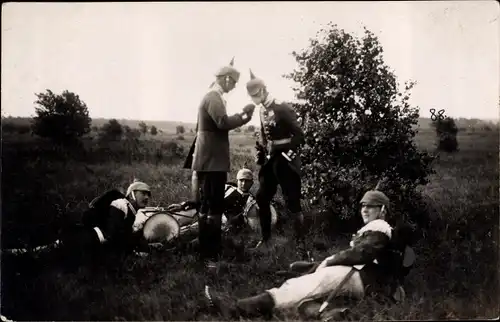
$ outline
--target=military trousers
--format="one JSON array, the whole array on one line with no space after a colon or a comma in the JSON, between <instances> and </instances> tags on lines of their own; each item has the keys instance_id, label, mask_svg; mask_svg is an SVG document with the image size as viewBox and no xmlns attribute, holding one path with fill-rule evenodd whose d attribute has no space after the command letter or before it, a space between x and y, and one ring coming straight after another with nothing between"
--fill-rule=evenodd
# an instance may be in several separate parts
<instances>
[{"instance_id":1,"label":"military trousers","mask_svg":"<svg viewBox=\"0 0 500 322\"><path fill-rule=\"evenodd\" d=\"M292 309L300 305L303 300L314 299L325 297L340 284L351 270L352 266L330 266L319 270L313 273L294 278L288 280L279 287L266 290L272 297L275 303L276 309ZM346 296L356 298L363 298L365 295L364 286L359 272L356 271L345 283L338 291L337 296Z\"/></svg>"},{"instance_id":2,"label":"military trousers","mask_svg":"<svg viewBox=\"0 0 500 322\"><path fill-rule=\"evenodd\" d=\"M222 217L224 210L224 204L225 186L227 178L227 172L211 172L197 171L199 188L200 188L200 204L199 231L198 235L199 245L199 255L202 260L217 260L220 254L222 238Z\"/></svg>"},{"instance_id":3,"label":"military trousers","mask_svg":"<svg viewBox=\"0 0 500 322\"><path fill-rule=\"evenodd\" d=\"M256 194L256 200L259 207L259 214L263 241L268 240L271 236L271 215L270 204L277 191L278 184L280 185L285 201L287 209L289 213L298 216L302 211L300 202L301 196L301 179L300 174L295 171L284 157L280 155L275 155L265 164L261 168L259 172L259 188Z\"/></svg>"}]
</instances>

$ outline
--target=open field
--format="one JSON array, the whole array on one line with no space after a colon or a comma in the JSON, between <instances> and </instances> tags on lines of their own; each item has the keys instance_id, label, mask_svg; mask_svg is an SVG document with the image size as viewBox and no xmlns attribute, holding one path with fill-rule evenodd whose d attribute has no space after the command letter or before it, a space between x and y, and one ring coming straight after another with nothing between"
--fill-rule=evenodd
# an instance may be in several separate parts
<instances>
[{"instance_id":1,"label":"open field","mask_svg":"<svg viewBox=\"0 0 500 322\"><path fill-rule=\"evenodd\" d=\"M441 154L435 165L436 172L427 186L421 187L432 219L430 228L416 246L417 265L406 280L407 302L399 306L376 303L367 299L357 306L354 317L360 320L394 320L491 318L498 316L498 270L499 132L494 130L468 132L459 132L458 138L460 151L454 154ZM162 157L120 160L121 154L112 155L113 149L94 149L86 155L75 153L62 157L42 152L51 145L34 140L30 135L4 136L2 146L2 248L18 247L24 243L39 244L52 241L56 233L65 222L75 221L91 199L110 187L126 187L134 177L151 184L154 190L152 204L164 206L184 200L189 195L190 171L182 169L181 165L193 138L188 132L181 141L173 134L165 133L155 138L164 142L142 142L153 156L161 149ZM2 271L1 314L16 320L220 320L218 316L208 315L200 298L204 280L195 269L195 258L192 254L158 253L145 258L128 258L122 263L103 263L98 268L82 267L77 272L65 272L48 255L36 261L28 257L14 258L2 255ZM263 257L234 267L214 283L217 290L227 290L238 296L253 295L284 281L271 273L296 260L289 247L283 247L270 257ZM234 180L236 172L245 163L256 172L251 153L255 139L249 134L235 134L231 136L233 156L230 178ZM332 246L327 250L314 249L314 259L322 258L347 245L350 236L312 229L308 236L315 241L327 242ZM435 135L431 130L423 130L415 137L419 148L433 151ZM281 320L298 319L293 313L274 317Z\"/></svg>"}]
</instances>

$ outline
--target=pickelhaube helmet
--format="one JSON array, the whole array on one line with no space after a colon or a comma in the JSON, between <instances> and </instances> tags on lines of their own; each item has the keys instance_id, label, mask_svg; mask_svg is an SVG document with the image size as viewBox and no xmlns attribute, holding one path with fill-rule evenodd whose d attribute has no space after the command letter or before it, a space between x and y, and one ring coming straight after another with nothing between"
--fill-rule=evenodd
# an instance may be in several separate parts
<instances>
[{"instance_id":1,"label":"pickelhaube helmet","mask_svg":"<svg viewBox=\"0 0 500 322\"><path fill-rule=\"evenodd\" d=\"M239 82L240 72L233 67L234 63L234 57L233 57L230 62L229 65L223 67L219 69L215 75L216 76L218 77L223 76L228 76L232 78L235 82Z\"/></svg>"},{"instance_id":2,"label":"pickelhaube helmet","mask_svg":"<svg viewBox=\"0 0 500 322\"><path fill-rule=\"evenodd\" d=\"M257 79L250 68L250 81L248 81L246 85L248 94L250 95L254 95L258 93L259 90L266 87L266 86L263 80L258 78Z\"/></svg>"}]
</instances>

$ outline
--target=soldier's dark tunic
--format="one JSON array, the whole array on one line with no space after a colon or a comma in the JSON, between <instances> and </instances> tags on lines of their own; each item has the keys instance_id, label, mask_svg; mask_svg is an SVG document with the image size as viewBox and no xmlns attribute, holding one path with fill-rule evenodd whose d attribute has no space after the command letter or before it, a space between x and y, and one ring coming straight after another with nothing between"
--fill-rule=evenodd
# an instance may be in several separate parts
<instances>
[{"instance_id":1,"label":"soldier's dark tunic","mask_svg":"<svg viewBox=\"0 0 500 322\"><path fill-rule=\"evenodd\" d=\"M251 196L250 193L243 193L237 189L237 187L231 184L226 184L225 192L224 205L224 214L228 221L228 226L230 230L233 234L237 234L239 232L244 228L245 224L245 219L243 215L243 212L248 201Z\"/></svg>"},{"instance_id":2,"label":"soldier's dark tunic","mask_svg":"<svg viewBox=\"0 0 500 322\"><path fill-rule=\"evenodd\" d=\"M203 259L211 258L216 259L220 252L221 236L221 220L224 209L224 192L227 174L230 170L229 131L239 127L249 122L250 118L243 119L240 114L228 116L226 110L226 103L222 96L224 90L216 83L203 98L198 109L198 122L197 135L191 169L197 172L200 191L200 213L199 228L200 254Z\"/></svg>"},{"instance_id":3,"label":"soldier's dark tunic","mask_svg":"<svg viewBox=\"0 0 500 322\"><path fill-rule=\"evenodd\" d=\"M285 200L288 211L293 214L301 212L301 207L300 203L301 195L301 162L298 150L304 139L304 134L297 120L296 114L294 110L289 104L277 101L273 99L268 99L263 105L260 112L261 130L261 142L267 149L269 156L259 171L259 189L256 195L257 203L259 207L260 222L264 241L269 239L271 234L271 219L270 202L276 193L278 184L281 187ZM291 150L297 152L297 154L290 162L283 156L281 152L287 153Z\"/></svg>"},{"instance_id":4,"label":"soldier's dark tunic","mask_svg":"<svg viewBox=\"0 0 500 322\"><path fill-rule=\"evenodd\" d=\"M112 201L107 211L101 215L103 216L103 222L94 227L86 226L71 231L63 237L64 248L73 255L72 255L77 262L97 252L120 254L124 255L130 253L135 249L141 250L144 246L144 242L141 234L134 233L132 228L136 215L137 211L129 201L123 197Z\"/></svg>"}]
</instances>

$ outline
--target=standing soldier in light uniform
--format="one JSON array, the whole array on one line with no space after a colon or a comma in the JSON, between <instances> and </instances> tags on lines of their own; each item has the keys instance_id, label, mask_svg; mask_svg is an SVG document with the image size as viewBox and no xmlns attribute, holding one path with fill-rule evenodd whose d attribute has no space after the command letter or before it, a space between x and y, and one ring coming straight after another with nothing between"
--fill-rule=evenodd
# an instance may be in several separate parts
<instances>
[{"instance_id":1,"label":"standing soldier in light uniform","mask_svg":"<svg viewBox=\"0 0 500 322\"><path fill-rule=\"evenodd\" d=\"M230 64L220 69L216 74L216 79L207 94L203 98L198 108L197 133L191 169L195 172L200 191L200 206L199 231L200 257L206 268L213 268L220 254L221 242L221 221L224 210L224 199L227 174L230 169L229 131L248 123L251 119L255 107L252 103L244 107L242 112L231 116L226 115L226 102L222 95L233 90L239 79L240 74L233 66L234 57Z\"/></svg>"},{"instance_id":2,"label":"standing soldier in light uniform","mask_svg":"<svg viewBox=\"0 0 500 322\"><path fill-rule=\"evenodd\" d=\"M304 247L303 224L304 219L300 203L301 195L301 162L298 150L304 140L304 134L298 122L295 111L289 104L278 101L269 94L263 80L256 78L250 69L251 80L247 83L247 91L255 105L260 104L261 142L257 142L257 162L261 167L259 174L259 189L256 195L260 218L262 233L262 240L257 246L265 245L269 246L268 242L271 237L271 219L270 202L276 193L278 184L280 185L286 202L287 209L294 221L294 228L296 240L300 243L298 247ZM299 251L306 251L303 248Z\"/></svg>"}]
</instances>

